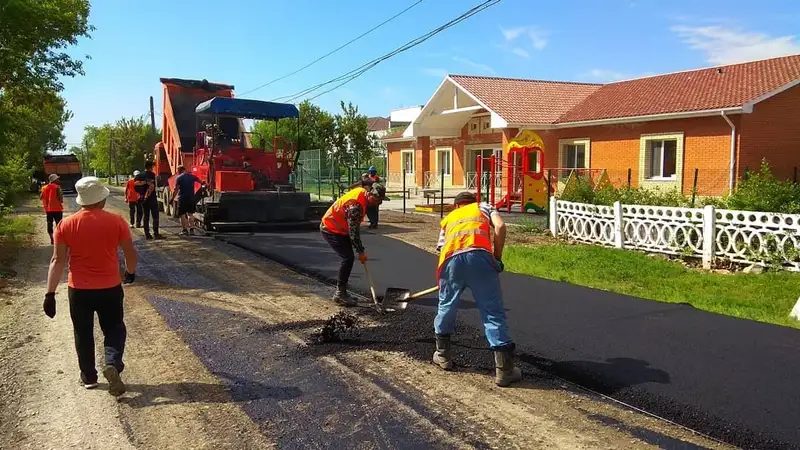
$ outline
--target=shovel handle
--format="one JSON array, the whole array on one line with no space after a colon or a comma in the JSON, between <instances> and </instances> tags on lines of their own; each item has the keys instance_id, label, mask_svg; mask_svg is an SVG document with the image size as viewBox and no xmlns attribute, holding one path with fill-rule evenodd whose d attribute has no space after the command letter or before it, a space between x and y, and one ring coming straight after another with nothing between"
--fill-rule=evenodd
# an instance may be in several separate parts
<instances>
[{"instance_id":1,"label":"shovel handle","mask_svg":"<svg viewBox=\"0 0 800 450\"><path fill-rule=\"evenodd\" d=\"M363 264L369 285L374 304L378 306L378 302L377 297L370 273L366 262L363 263Z\"/></svg>"},{"instance_id":2,"label":"shovel handle","mask_svg":"<svg viewBox=\"0 0 800 450\"><path fill-rule=\"evenodd\" d=\"M439 286L436 286L420 291L409 296L408 299L412 299L430 294L439 290Z\"/></svg>"}]
</instances>

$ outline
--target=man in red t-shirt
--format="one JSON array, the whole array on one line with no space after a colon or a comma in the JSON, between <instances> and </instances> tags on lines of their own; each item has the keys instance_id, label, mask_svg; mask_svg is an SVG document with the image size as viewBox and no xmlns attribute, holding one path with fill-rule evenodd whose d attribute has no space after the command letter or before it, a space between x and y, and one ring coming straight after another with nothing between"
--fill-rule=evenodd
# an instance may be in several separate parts
<instances>
[{"instance_id":1,"label":"man in red t-shirt","mask_svg":"<svg viewBox=\"0 0 800 450\"><path fill-rule=\"evenodd\" d=\"M40 196L46 213L47 229L52 246L53 242L53 226L55 222L56 226L62 219L63 215L63 193L60 186L59 177L56 173L48 176L49 183L42 188Z\"/></svg>"},{"instance_id":2,"label":"man in red t-shirt","mask_svg":"<svg viewBox=\"0 0 800 450\"><path fill-rule=\"evenodd\" d=\"M125 257L126 269L124 283L134 282L137 258L128 227L123 217L103 210L109 191L96 177L84 177L76 183L77 203L83 207L80 211L61 221L54 233L55 246L48 273L47 292L43 305L44 313L52 318L56 313L55 292L66 264L69 262L68 297L80 372L80 381L87 389L96 387L98 375L95 365L94 330L94 315L96 311L104 337L105 365L102 373L109 383L109 393L118 397L125 392L125 386L120 377L124 367L122 359L126 340L126 329L123 319L123 290L121 284L117 249L121 247Z\"/></svg>"}]
</instances>

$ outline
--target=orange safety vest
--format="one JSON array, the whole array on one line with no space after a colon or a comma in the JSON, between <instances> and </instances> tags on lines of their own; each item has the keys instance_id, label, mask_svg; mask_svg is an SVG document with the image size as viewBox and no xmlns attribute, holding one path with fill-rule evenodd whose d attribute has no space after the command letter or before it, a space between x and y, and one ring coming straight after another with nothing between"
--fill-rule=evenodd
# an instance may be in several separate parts
<instances>
[{"instance_id":1,"label":"orange safety vest","mask_svg":"<svg viewBox=\"0 0 800 450\"><path fill-rule=\"evenodd\" d=\"M367 202L367 190L361 187L357 187L349 191L336 200L326 212L322 219L322 223L325 229L332 234L343 235L348 235L348 223L344 210L346 205L353 202L359 203L362 208L362 216L362 222L366 214Z\"/></svg>"},{"instance_id":2,"label":"orange safety vest","mask_svg":"<svg viewBox=\"0 0 800 450\"><path fill-rule=\"evenodd\" d=\"M42 200L45 212L59 212L63 211L63 206L58 194L60 187L56 184L51 183L43 186L41 193L41 200Z\"/></svg>"},{"instance_id":3,"label":"orange safety vest","mask_svg":"<svg viewBox=\"0 0 800 450\"><path fill-rule=\"evenodd\" d=\"M126 201L129 203L134 203L138 202L139 198L139 193L135 189L135 179L132 178L128 180L126 187Z\"/></svg>"},{"instance_id":4,"label":"orange safety vest","mask_svg":"<svg viewBox=\"0 0 800 450\"><path fill-rule=\"evenodd\" d=\"M441 269L448 258L461 251L468 249L481 249L492 252L490 236L490 219L480 212L479 203L472 203L458 208L449 213L441 222L441 227L445 233L445 240L440 252L436 275L438 280Z\"/></svg>"}]
</instances>

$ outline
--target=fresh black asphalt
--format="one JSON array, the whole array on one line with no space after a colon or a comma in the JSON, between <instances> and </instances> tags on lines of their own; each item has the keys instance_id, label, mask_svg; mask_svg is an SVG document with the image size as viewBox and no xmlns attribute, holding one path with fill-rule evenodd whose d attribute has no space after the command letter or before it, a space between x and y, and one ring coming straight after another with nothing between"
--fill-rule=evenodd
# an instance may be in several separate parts
<instances>
[{"instance_id":1,"label":"fresh black asphalt","mask_svg":"<svg viewBox=\"0 0 800 450\"><path fill-rule=\"evenodd\" d=\"M729 443L745 448L800 448L800 404L797 388L800 377L800 331L792 329L733 318L697 310L687 305L661 303L512 273L502 273L501 278L510 329L521 350L519 358L525 364L551 373ZM363 233L371 274L379 292L389 286L420 290L434 285L436 256L400 241L380 235ZM317 232L285 232L250 235L226 235L219 238L319 277L334 279L338 264L336 257ZM458 318L470 327L459 332L476 333L481 329L479 316L467 294ZM419 300L417 307L427 322L418 326L431 328L436 298ZM363 269L356 263L350 287L366 295L369 291Z\"/></svg>"}]
</instances>

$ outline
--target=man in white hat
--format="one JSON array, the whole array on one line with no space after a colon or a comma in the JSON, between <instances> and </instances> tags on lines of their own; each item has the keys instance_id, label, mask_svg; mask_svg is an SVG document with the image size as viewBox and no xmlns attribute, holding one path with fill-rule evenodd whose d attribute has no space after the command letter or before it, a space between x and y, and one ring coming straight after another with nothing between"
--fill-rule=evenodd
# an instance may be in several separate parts
<instances>
[{"instance_id":1,"label":"man in white hat","mask_svg":"<svg viewBox=\"0 0 800 450\"><path fill-rule=\"evenodd\" d=\"M137 258L128 226L121 216L103 210L109 191L96 177L83 177L76 184L77 197L75 202L81 206L81 210L61 221L54 233L55 246L48 273L47 288L43 305L44 313L51 318L56 314L55 292L66 264L69 262L68 297L80 372L80 382L88 389L96 387L98 375L95 365L94 330L94 314L97 314L104 337L104 365L103 374L109 383L109 393L117 397L125 392L125 386L120 377L124 367L122 359L126 340L126 329L123 320L123 297L117 252L118 247L122 248L125 259L126 270L123 282L127 284L134 282Z\"/></svg>"},{"instance_id":2,"label":"man in white hat","mask_svg":"<svg viewBox=\"0 0 800 450\"><path fill-rule=\"evenodd\" d=\"M51 244L53 244L53 227L59 223L63 217L63 192L60 186L59 176L56 174L50 174L48 178L49 182L47 185L43 186L40 195L46 215L47 225L47 231L49 235Z\"/></svg>"}]
</instances>

